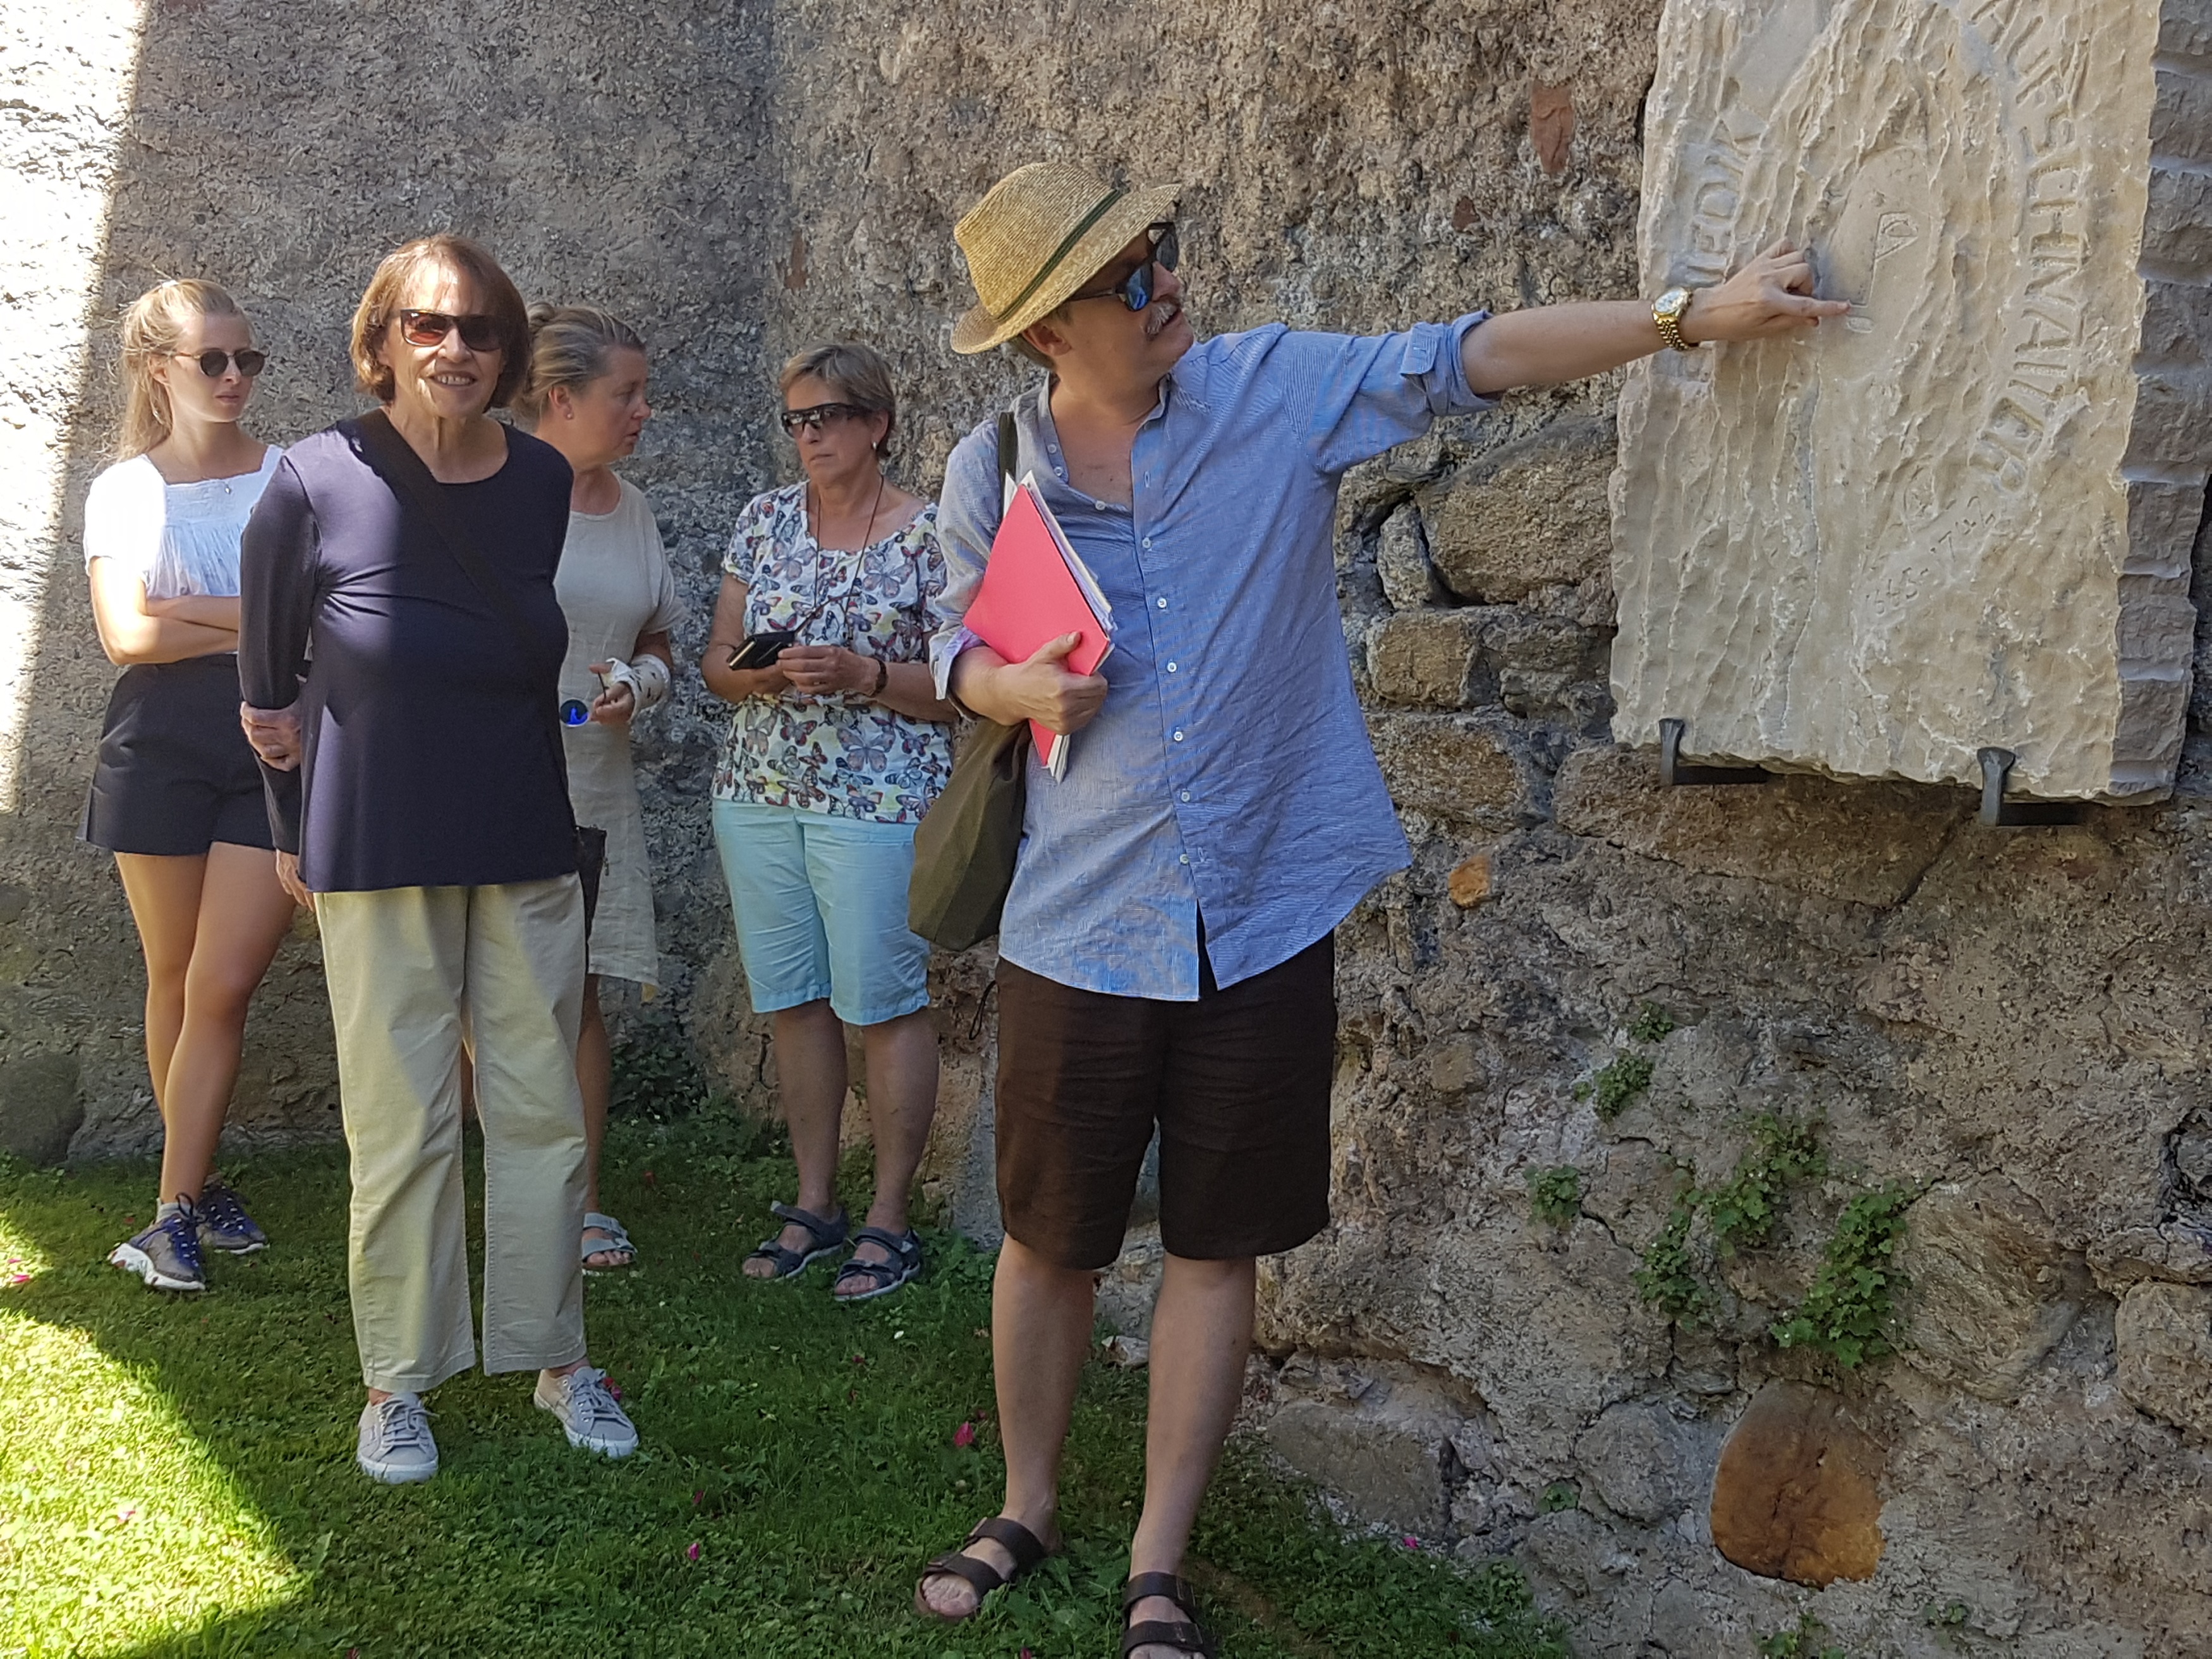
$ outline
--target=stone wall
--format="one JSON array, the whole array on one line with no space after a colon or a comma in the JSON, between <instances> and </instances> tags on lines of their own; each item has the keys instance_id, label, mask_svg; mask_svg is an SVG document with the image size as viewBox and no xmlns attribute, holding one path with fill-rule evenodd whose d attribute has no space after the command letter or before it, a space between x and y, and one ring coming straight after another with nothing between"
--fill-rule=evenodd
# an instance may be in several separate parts
<instances>
[{"instance_id":1,"label":"stone wall","mask_svg":"<svg viewBox=\"0 0 2212 1659\"><path fill-rule=\"evenodd\" d=\"M1797 777L1759 788L1659 790L1651 758L1610 743L1607 487L1616 383L1513 398L1348 477L1339 526L1346 644L1417 857L1341 930L1335 1226L1267 1271L1252 1424L1359 1514L1468 1555L1514 1554L1591 1655L1741 1656L1809 1609L1850 1652L2161 1656L2212 1653L2212 1101L2200 1081L2212 1042L2212 789L2193 737L2173 801L2051 830L1983 830L1963 791ZM606 299L653 334L660 415L635 465L702 605L730 512L789 466L763 419L773 363L806 339L854 334L890 352L907 392L905 476L927 488L955 437L1020 380L1009 360L953 361L943 333L966 299L949 225L1004 167L1042 153L1094 156L1182 180L1192 314L1208 331L1273 319L1348 330L1634 289L1641 100L1654 72L1657 0L1503 0L1147 11L964 0L901 17L842 0L599 11L494 4L287 14L279 40L252 6L209 0L147 21L129 121L106 127L59 48L61 7L7 14L56 67L0 143L97 221L91 284L10 301L69 341L157 273L199 268L234 283L277 349L264 417L283 435L346 409L337 329L375 253L428 223L485 235L533 292ZM66 445L68 488L21 507L8 588L34 595L21 787L0 819L0 1120L32 1097L83 1101L79 1152L144 1145L150 1127L134 1053L132 938L111 876L68 838L109 674L92 646L72 538L108 395L100 377L58 356L12 378ZM764 1103L772 1077L734 965L704 826L703 787L717 721L696 685L643 741L670 989L645 1015L678 1020L727 1083ZM1903 1354L1847 1368L1767 1334L1802 1298L1844 1208L1894 1181L1910 1194ZM940 963L948 1074L932 1187L963 1225L989 1231L988 952ZM1726 1190L1767 1135L1792 1127L1822 1158L1775 1182L1771 1238L1720 1254L1701 1206L1676 1283L1702 1285L1701 1317L1670 1323L1634 1279L1686 1187ZM331 1085L310 939L299 941L256 1017L247 1128L300 1133L327 1121ZM1139 1231L1111 1298L1133 1317L1156 1245ZM1564 1203L1540 1219L1529 1177L1572 1169ZM2175 76L2209 55L2192 35L2167 44Z\"/></svg>"}]
</instances>

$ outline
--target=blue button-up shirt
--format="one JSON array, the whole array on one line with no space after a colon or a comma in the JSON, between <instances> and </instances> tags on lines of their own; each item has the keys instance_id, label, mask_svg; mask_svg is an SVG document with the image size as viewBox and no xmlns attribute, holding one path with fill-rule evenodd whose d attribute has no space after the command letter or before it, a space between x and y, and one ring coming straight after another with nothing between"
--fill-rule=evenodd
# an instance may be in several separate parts
<instances>
[{"instance_id":1,"label":"blue button-up shirt","mask_svg":"<svg viewBox=\"0 0 2212 1659\"><path fill-rule=\"evenodd\" d=\"M1043 384L1018 401L1018 476L1029 472L1113 608L1114 649L1102 669L1109 688L1099 715L1073 737L1064 776L1056 781L1030 756L1024 839L1000 926L1001 957L1060 984L1107 994L1188 1002L1199 996L1199 922L1217 981L1224 988L1279 964L1331 932L1378 879L1408 863L1408 850L1379 771L1354 693L1335 592L1332 539L1339 483L1346 468L1425 431L1435 417L1489 407L1466 383L1459 346L1480 314L1367 338L1266 327L1199 343L1176 364L1132 448L1133 506L1097 501L1071 488ZM939 514L950 580L939 603L932 654L941 696L957 654L976 641L962 624L1001 516L995 416L963 439L951 458Z\"/></svg>"}]
</instances>

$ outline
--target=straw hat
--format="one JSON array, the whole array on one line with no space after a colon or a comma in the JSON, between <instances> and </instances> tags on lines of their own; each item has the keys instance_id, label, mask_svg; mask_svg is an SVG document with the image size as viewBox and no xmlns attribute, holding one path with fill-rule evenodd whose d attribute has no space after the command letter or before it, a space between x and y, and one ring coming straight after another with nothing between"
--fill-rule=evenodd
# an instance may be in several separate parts
<instances>
[{"instance_id":1,"label":"straw hat","mask_svg":"<svg viewBox=\"0 0 2212 1659\"><path fill-rule=\"evenodd\" d=\"M981 303L959 319L951 343L957 352L973 355L1004 343L1054 310L1149 226L1172 215L1180 186L1118 189L1085 167L1068 162L1039 162L1023 167L1002 179L955 227L955 239L966 258Z\"/></svg>"}]
</instances>

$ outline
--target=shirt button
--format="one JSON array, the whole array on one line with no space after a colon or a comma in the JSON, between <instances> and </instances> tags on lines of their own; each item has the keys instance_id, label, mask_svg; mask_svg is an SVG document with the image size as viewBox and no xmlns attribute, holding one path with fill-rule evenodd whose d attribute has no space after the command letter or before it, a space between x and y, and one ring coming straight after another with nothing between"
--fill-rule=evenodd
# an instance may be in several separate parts
<instances>
[{"instance_id":1,"label":"shirt button","mask_svg":"<svg viewBox=\"0 0 2212 1659\"><path fill-rule=\"evenodd\" d=\"M1184 732L1179 729L1173 732L1173 740L1179 743L1184 740Z\"/></svg>"},{"instance_id":2,"label":"shirt button","mask_svg":"<svg viewBox=\"0 0 2212 1659\"><path fill-rule=\"evenodd\" d=\"M1192 798L1190 792L1186 790L1180 793L1180 799L1185 803L1188 803Z\"/></svg>"},{"instance_id":3,"label":"shirt button","mask_svg":"<svg viewBox=\"0 0 2212 1659\"><path fill-rule=\"evenodd\" d=\"M1158 607L1164 610L1169 608L1169 602L1166 598L1163 597L1157 599L1156 603Z\"/></svg>"},{"instance_id":4,"label":"shirt button","mask_svg":"<svg viewBox=\"0 0 2212 1659\"><path fill-rule=\"evenodd\" d=\"M1152 547L1152 539L1148 537L1144 538L1142 544L1143 547L1148 550Z\"/></svg>"},{"instance_id":5,"label":"shirt button","mask_svg":"<svg viewBox=\"0 0 2212 1659\"><path fill-rule=\"evenodd\" d=\"M1176 663L1170 661L1166 665L1167 672L1173 673L1178 672Z\"/></svg>"},{"instance_id":6,"label":"shirt button","mask_svg":"<svg viewBox=\"0 0 2212 1659\"><path fill-rule=\"evenodd\" d=\"M1179 859L1179 862L1182 865L1187 866L1190 863L1190 860L1188 854L1182 854Z\"/></svg>"},{"instance_id":7,"label":"shirt button","mask_svg":"<svg viewBox=\"0 0 2212 1659\"><path fill-rule=\"evenodd\" d=\"M1107 510L1107 504L1103 501L1094 501L1094 506L1095 509L1101 512Z\"/></svg>"}]
</instances>

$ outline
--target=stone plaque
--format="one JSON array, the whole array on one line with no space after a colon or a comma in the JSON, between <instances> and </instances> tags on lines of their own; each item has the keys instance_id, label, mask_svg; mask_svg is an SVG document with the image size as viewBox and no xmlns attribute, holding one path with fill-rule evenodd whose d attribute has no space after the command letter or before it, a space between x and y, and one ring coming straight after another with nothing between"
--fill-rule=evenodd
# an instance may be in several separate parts
<instances>
[{"instance_id":1,"label":"stone plaque","mask_svg":"<svg viewBox=\"0 0 2212 1659\"><path fill-rule=\"evenodd\" d=\"M1782 234L1814 251L1821 294L1854 305L1808 339L1663 353L1632 371L1623 394L1613 507L1620 630L1612 662L1618 739L1650 745L1668 716L1687 722L1683 751L1860 776L1977 784L1979 747L2014 750L2014 789L2037 795L2148 801L2171 788L2184 730L2195 623L2188 577L2212 449L2212 3L2134 0L1668 0L1648 112L1641 254L1645 290L1711 282Z\"/></svg>"}]
</instances>

